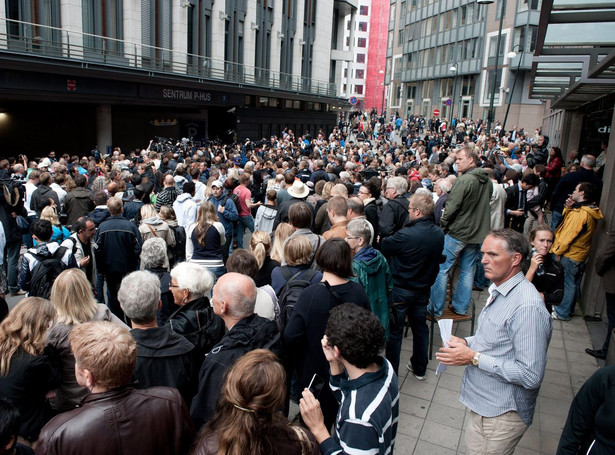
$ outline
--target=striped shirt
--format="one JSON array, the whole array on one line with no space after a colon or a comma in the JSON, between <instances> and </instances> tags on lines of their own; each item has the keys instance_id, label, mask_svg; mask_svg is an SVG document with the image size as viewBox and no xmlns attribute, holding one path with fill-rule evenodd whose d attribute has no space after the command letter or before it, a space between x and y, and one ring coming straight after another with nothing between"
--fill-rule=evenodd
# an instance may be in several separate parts
<instances>
[{"instance_id":1,"label":"striped shirt","mask_svg":"<svg viewBox=\"0 0 615 455\"><path fill-rule=\"evenodd\" d=\"M538 392L544 375L547 359L547 350L552 331L552 322L540 296L533 285L520 272L499 286L491 285L489 289L490 297L478 320L478 329L475 335L466 339L470 348L481 353L478 368L470 364L465 370L462 382L460 401L470 409L483 417L495 417L509 411L517 411L524 422L529 426L532 421Z\"/></svg>"},{"instance_id":2,"label":"striped shirt","mask_svg":"<svg viewBox=\"0 0 615 455\"><path fill-rule=\"evenodd\" d=\"M397 377L389 361L382 357L379 361L380 367L378 371L371 373L365 373L357 379L350 380L345 373L330 377L330 386L340 405L336 420L334 436L323 441L320 446L323 455L338 454L375 455L384 455L392 453L396 435L399 410L399 394Z\"/></svg>"}]
</instances>

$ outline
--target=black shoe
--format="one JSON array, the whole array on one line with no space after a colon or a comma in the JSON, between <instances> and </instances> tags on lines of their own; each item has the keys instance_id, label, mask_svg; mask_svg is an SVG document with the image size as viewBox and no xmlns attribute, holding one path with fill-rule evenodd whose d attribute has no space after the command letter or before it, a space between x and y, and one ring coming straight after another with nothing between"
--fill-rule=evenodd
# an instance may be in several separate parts
<instances>
[{"instance_id":1,"label":"black shoe","mask_svg":"<svg viewBox=\"0 0 615 455\"><path fill-rule=\"evenodd\" d=\"M585 352L589 355L599 359L605 360L606 358L606 352L602 350L595 350L587 348L586 347Z\"/></svg>"}]
</instances>

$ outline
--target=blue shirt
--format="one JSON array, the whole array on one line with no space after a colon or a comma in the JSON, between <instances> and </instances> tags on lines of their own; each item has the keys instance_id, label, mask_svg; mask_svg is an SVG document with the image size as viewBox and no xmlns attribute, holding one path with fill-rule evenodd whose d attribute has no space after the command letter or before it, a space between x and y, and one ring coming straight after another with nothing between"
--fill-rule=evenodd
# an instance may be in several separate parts
<instances>
[{"instance_id":1,"label":"blue shirt","mask_svg":"<svg viewBox=\"0 0 615 455\"><path fill-rule=\"evenodd\" d=\"M478 367L471 365L467 366L462 380L460 401L470 409L483 417L495 417L510 411L517 411L522 420L529 426L532 422L536 401L544 374L547 360L547 351L552 332L552 321L538 292L532 284L520 272L499 286L491 285L489 289L490 297L478 320L478 329L475 336L466 338L469 348L481 353Z\"/></svg>"}]
</instances>

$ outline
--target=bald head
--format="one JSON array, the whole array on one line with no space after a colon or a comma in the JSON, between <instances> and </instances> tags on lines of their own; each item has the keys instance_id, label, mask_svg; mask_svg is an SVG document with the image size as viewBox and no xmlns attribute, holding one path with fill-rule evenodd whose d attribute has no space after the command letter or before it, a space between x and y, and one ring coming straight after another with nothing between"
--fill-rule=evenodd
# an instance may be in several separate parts
<instances>
[{"instance_id":1,"label":"bald head","mask_svg":"<svg viewBox=\"0 0 615 455\"><path fill-rule=\"evenodd\" d=\"M223 275L217 282L213 289L214 310L216 304L220 304L224 302L229 317L242 319L253 314L256 300L256 287L254 282L250 277L237 273L231 272Z\"/></svg>"},{"instance_id":2,"label":"bald head","mask_svg":"<svg viewBox=\"0 0 615 455\"><path fill-rule=\"evenodd\" d=\"M348 198L348 192L347 187L343 184L336 184L331 190L331 196L334 197L342 197L346 199Z\"/></svg>"},{"instance_id":3,"label":"bald head","mask_svg":"<svg viewBox=\"0 0 615 455\"><path fill-rule=\"evenodd\" d=\"M165 187L171 187L175 185L175 182L173 176L169 174L167 174L164 179L163 183Z\"/></svg>"}]
</instances>

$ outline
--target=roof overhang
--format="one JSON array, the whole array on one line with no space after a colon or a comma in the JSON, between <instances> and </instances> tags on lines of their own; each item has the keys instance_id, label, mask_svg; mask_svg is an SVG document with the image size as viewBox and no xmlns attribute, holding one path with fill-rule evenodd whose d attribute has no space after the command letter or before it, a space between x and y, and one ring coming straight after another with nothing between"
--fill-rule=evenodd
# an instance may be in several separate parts
<instances>
[{"instance_id":1,"label":"roof overhang","mask_svg":"<svg viewBox=\"0 0 615 455\"><path fill-rule=\"evenodd\" d=\"M532 66L530 92L530 97L543 99L551 98L551 108L574 110L615 91L615 1L597 0L592 1L574 0L543 0L536 46Z\"/></svg>"}]
</instances>

